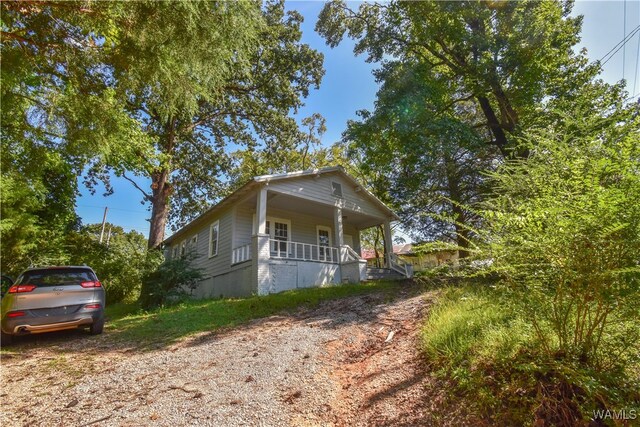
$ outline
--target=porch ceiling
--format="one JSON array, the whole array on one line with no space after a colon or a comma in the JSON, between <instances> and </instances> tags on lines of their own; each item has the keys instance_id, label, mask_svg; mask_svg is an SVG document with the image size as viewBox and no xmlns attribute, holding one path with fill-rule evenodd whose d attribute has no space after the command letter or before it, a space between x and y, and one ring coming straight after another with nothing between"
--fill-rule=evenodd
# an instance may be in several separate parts
<instances>
[{"instance_id":1,"label":"porch ceiling","mask_svg":"<svg viewBox=\"0 0 640 427\"><path fill-rule=\"evenodd\" d=\"M294 215L297 213L329 219L333 222L334 206L316 202L309 200L283 194L269 192L267 199L267 215L269 215L269 209L275 209L289 211ZM365 229L382 223L385 219L347 210L343 208L343 224L353 225L356 229ZM242 207L250 209L255 213L256 205L256 197L252 197L242 202Z\"/></svg>"}]
</instances>

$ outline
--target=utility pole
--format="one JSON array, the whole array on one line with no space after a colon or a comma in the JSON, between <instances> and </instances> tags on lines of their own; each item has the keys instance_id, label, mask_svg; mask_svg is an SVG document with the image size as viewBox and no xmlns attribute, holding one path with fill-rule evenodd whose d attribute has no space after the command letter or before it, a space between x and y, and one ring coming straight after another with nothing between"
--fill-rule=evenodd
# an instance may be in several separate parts
<instances>
[{"instance_id":1,"label":"utility pole","mask_svg":"<svg viewBox=\"0 0 640 427\"><path fill-rule=\"evenodd\" d=\"M103 241L105 226L108 208L109 207L105 207L102 224L100 238L99 243L102 243Z\"/></svg>"},{"instance_id":2,"label":"utility pole","mask_svg":"<svg viewBox=\"0 0 640 427\"><path fill-rule=\"evenodd\" d=\"M110 226L107 237L106 244L106 245L108 249L109 245L112 229L112 226Z\"/></svg>"}]
</instances>

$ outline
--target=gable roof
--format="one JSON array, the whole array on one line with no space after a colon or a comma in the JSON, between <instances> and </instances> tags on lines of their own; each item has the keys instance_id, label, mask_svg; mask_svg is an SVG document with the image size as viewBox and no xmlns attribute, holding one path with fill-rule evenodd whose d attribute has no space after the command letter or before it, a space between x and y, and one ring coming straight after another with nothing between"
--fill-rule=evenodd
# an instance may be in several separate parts
<instances>
[{"instance_id":1,"label":"gable roof","mask_svg":"<svg viewBox=\"0 0 640 427\"><path fill-rule=\"evenodd\" d=\"M333 166L279 174L255 176L248 182L218 203L208 209L163 241L165 245L185 235L187 230L198 224L205 223L208 218L215 213L220 211L229 206L263 184L274 181L298 178L308 176L317 176L328 173L338 173L355 187L357 188L379 207L382 211L387 213L392 219L397 220L399 219L396 214L372 193L363 186L341 166Z\"/></svg>"}]
</instances>

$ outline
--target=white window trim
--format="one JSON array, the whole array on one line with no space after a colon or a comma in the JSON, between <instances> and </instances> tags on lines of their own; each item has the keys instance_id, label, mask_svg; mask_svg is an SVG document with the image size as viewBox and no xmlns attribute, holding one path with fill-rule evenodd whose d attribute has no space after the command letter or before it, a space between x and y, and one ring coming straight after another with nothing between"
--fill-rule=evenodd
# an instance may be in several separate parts
<instances>
[{"instance_id":1,"label":"white window trim","mask_svg":"<svg viewBox=\"0 0 640 427\"><path fill-rule=\"evenodd\" d=\"M292 241L292 233L291 220L287 219L272 217L267 217L267 221L270 221L270 239L276 240L275 239L275 228L274 224L275 222L282 223L287 225L287 241L290 242Z\"/></svg>"},{"instance_id":2,"label":"white window trim","mask_svg":"<svg viewBox=\"0 0 640 427\"><path fill-rule=\"evenodd\" d=\"M319 230L328 231L329 237L329 247L333 247L333 236L331 227L319 225L317 225L316 228L316 242L319 247L320 245L319 234Z\"/></svg>"},{"instance_id":3,"label":"white window trim","mask_svg":"<svg viewBox=\"0 0 640 427\"><path fill-rule=\"evenodd\" d=\"M286 219L267 216L265 221L269 221L270 225L276 222L283 223L287 225L288 233L287 237L287 241L292 241L292 228L290 219ZM270 235L270 239L274 239L275 235L275 227L270 226L269 235ZM255 214L253 214L253 222L252 220L253 225L252 234L255 235L256 233L256 227Z\"/></svg>"},{"instance_id":4,"label":"white window trim","mask_svg":"<svg viewBox=\"0 0 640 427\"><path fill-rule=\"evenodd\" d=\"M180 244L179 248L180 248L179 252L181 257L186 256L187 252L187 240L183 240Z\"/></svg>"},{"instance_id":5,"label":"white window trim","mask_svg":"<svg viewBox=\"0 0 640 427\"><path fill-rule=\"evenodd\" d=\"M209 230L209 239L208 244L209 258L211 258L217 256L219 251L220 229L219 224L219 220L216 221L210 225ZM213 234L212 231L215 227L217 230L216 240L215 245L215 253L213 253L212 248L212 238Z\"/></svg>"}]
</instances>

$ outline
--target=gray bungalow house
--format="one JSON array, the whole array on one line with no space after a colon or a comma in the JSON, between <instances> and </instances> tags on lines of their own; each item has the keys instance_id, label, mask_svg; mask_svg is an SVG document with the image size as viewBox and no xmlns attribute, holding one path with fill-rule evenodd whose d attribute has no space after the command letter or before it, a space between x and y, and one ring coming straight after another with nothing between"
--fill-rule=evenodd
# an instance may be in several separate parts
<instances>
[{"instance_id":1,"label":"gray bungalow house","mask_svg":"<svg viewBox=\"0 0 640 427\"><path fill-rule=\"evenodd\" d=\"M205 271L206 277L194 292L195 297L231 297L255 294L263 295L291 289L361 281L380 276L411 277L412 267L398 259L391 250L392 240L390 222L398 218L393 212L339 166L274 175L257 176L219 203L212 207L164 241L165 258L179 257L190 251L195 252L194 263ZM367 268L366 260L360 258L360 230L383 224L388 250L385 268L374 272Z\"/></svg>"}]
</instances>

